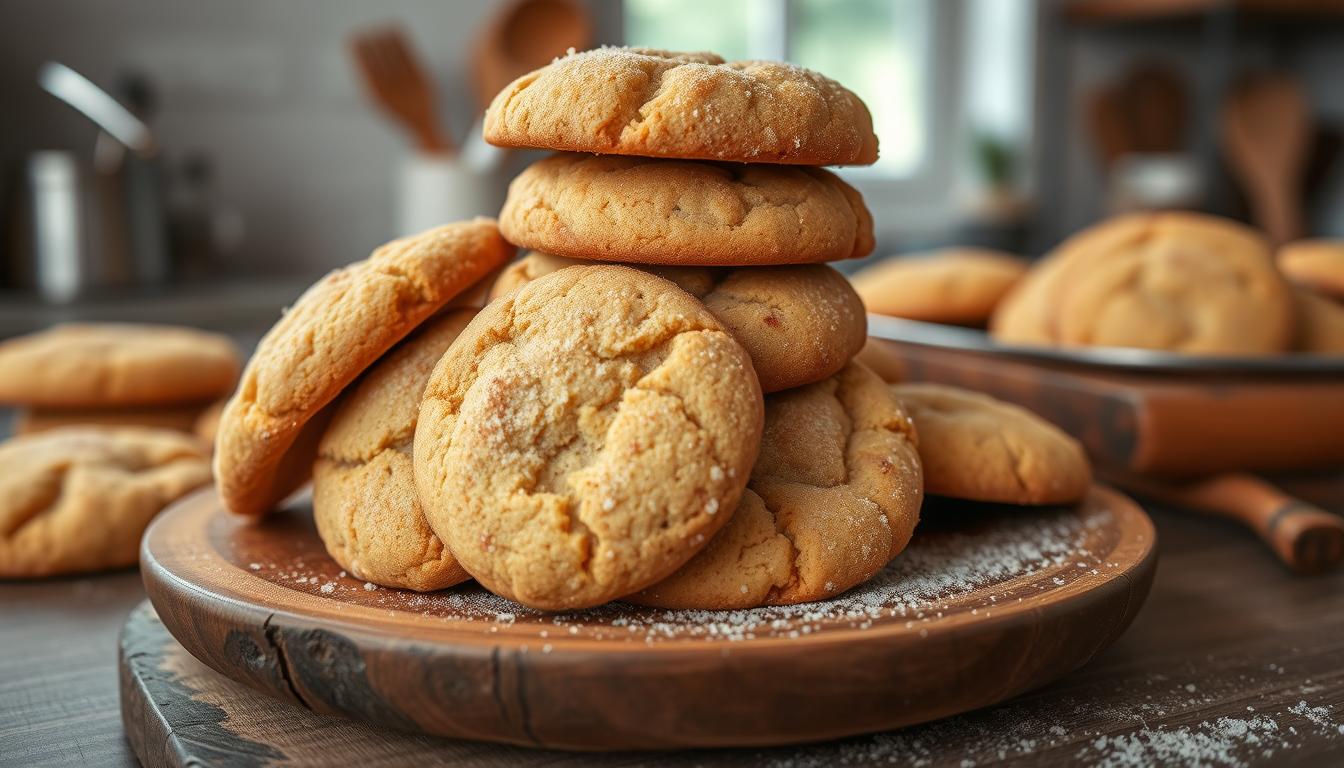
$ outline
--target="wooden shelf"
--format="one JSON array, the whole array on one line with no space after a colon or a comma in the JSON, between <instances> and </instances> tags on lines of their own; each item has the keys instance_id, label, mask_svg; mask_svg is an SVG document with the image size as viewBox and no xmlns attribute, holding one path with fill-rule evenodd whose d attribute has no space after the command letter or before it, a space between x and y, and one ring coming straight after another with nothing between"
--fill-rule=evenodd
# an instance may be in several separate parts
<instances>
[{"instance_id":1,"label":"wooden shelf","mask_svg":"<svg viewBox=\"0 0 1344 768\"><path fill-rule=\"evenodd\" d=\"M1344 16L1344 0L1074 0L1065 6L1066 16L1073 22L1098 24L1158 22L1192 18L1223 9L1286 18L1299 17Z\"/></svg>"}]
</instances>

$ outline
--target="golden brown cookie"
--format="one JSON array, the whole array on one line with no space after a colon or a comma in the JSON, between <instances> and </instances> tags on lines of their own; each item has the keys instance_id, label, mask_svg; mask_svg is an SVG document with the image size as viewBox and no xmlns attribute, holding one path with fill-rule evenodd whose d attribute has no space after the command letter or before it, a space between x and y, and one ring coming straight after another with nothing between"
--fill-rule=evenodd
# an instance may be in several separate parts
<instances>
[{"instance_id":1,"label":"golden brown cookie","mask_svg":"<svg viewBox=\"0 0 1344 768\"><path fill-rule=\"evenodd\" d=\"M1344 240L1319 240L1302 240L1285 244L1277 250L1277 263L1280 269L1290 280L1320 293L1344 300Z\"/></svg>"},{"instance_id":2,"label":"golden brown cookie","mask_svg":"<svg viewBox=\"0 0 1344 768\"><path fill-rule=\"evenodd\" d=\"M512 248L502 239L493 220L480 218L434 229L380 246L368 259L333 272L307 290L262 339L245 370L238 390L221 415L215 453L215 472L224 506L234 513L255 515L267 512L308 478L322 426L315 417L358 375L411 330L478 279L512 255Z\"/></svg>"},{"instance_id":3,"label":"golden brown cookie","mask_svg":"<svg viewBox=\"0 0 1344 768\"><path fill-rule=\"evenodd\" d=\"M0 403L47 408L110 408L199 402L229 394L238 378L238 353L228 337L191 328L149 325L76 323L63 325L0 343Z\"/></svg>"},{"instance_id":4,"label":"golden brown cookie","mask_svg":"<svg viewBox=\"0 0 1344 768\"><path fill-rule=\"evenodd\" d=\"M171 503L210 482L209 461L200 443L192 436L170 431L132 428L71 427L15 438L0 444L0 577L7 578L90 572L136 564L141 535L154 516Z\"/></svg>"},{"instance_id":5,"label":"golden brown cookie","mask_svg":"<svg viewBox=\"0 0 1344 768\"><path fill-rule=\"evenodd\" d=\"M853 362L829 380L767 396L763 444L748 487L730 523L699 554L669 578L625 599L631 602L670 608L729 609L808 602L833 597L869 579L907 545L918 518L923 492L914 428L899 402L875 373Z\"/></svg>"},{"instance_id":6,"label":"golden brown cookie","mask_svg":"<svg viewBox=\"0 0 1344 768\"><path fill-rule=\"evenodd\" d=\"M474 310L453 310L430 319L369 369L341 398L319 448L313 471L313 512L318 531L331 557L356 577L385 586L432 592L470 578L428 526L417 496L411 450L424 385L438 360L475 314Z\"/></svg>"},{"instance_id":7,"label":"golden brown cookie","mask_svg":"<svg viewBox=\"0 0 1344 768\"><path fill-rule=\"evenodd\" d=\"M866 256L873 248L872 219L858 192L829 171L816 168L728 164L560 153L532 164L512 181L500 218L500 227L506 238L517 245L567 257L651 264L731 266L825 262Z\"/></svg>"},{"instance_id":8,"label":"golden brown cookie","mask_svg":"<svg viewBox=\"0 0 1344 768\"><path fill-rule=\"evenodd\" d=\"M16 435L33 434L58 428L80 426L123 427L142 427L191 433L196 420L202 412L203 407L200 403L186 406L168 405L155 408L84 409L58 409L36 408L19 411L13 430Z\"/></svg>"},{"instance_id":9,"label":"golden brown cookie","mask_svg":"<svg viewBox=\"0 0 1344 768\"><path fill-rule=\"evenodd\" d=\"M1018 345L1052 345L1058 343L1055 319L1061 281L1068 263L1064 254L1057 252L1038 261L1022 279L1002 298L992 314L989 323L989 333L999 343Z\"/></svg>"},{"instance_id":10,"label":"golden brown cookie","mask_svg":"<svg viewBox=\"0 0 1344 768\"><path fill-rule=\"evenodd\" d=\"M1091 467L1080 444L1058 428L1025 409L976 392L934 384L898 384L890 389L906 406L919 436L919 452L923 464L925 491L930 494L978 501L1017 504L1063 504L1081 500L1091 483Z\"/></svg>"},{"instance_id":11,"label":"golden brown cookie","mask_svg":"<svg viewBox=\"0 0 1344 768\"><path fill-rule=\"evenodd\" d=\"M890 259L860 271L852 278L855 288L869 312L921 321L983 327L1006 293L1027 273L1028 265L1022 259L1002 252L979 248L961 247Z\"/></svg>"},{"instance_id":12,"label":"golden brown cookie","mask_svg":"<svg viewBox=\"0 0 1344 768\"><path fill-rule=\"evenodd\" d=\"M650 273L671 281L701 301L749 353L764 392L772 392L818 381L838 371L865 344L867 324L862 305L848 282L835 270L824 265L799 265L795 266L742 268L644 267ZM504 271L492 292L492 299L541 276L563 268L591 262L531 252Z\"/></svg>"},{"instance_id":13,"label":"golden brown cookie","mask_svg":"<svg viewBox=\"0 0 1344 768\"><path fill-rule=\"evenodd\" d=\"M1297 334L1294 346L1295 350L1311 354L1344 355L1344 306L1300 288L1295 290L1297 301Z\"/></svg>"},{"instance_id":14,"label":"golden brown cookie","mask_svg":"<svg viewBox=\"0 0 1344 768\"><path fill-rule=\"evenodd\" d=\"M820 74L788 64L764 61L726 61L712 53L684 53L632 48L603 48L568 55L514 81L495 97L484 117L484 137L497 146L544 148L619 155L813 165L872 164L878 159L878 144L868 109L856 95Z\"/></svg>"},{"instance_id":15,"label":"golden brown cookie","mask_svg":"<svg viewBox=\"0 0 1344 768\"><path fill-rule=\"evenodd\" d=\"M615 266L582 266L554 272L485 307L436 365L425 390L413 447L417 487L429 523L467 571L493 592L533 607L558 610L597 605L648 586L680 568L732 515L759 449L763 407L760 390L746 353L698 301L668 281L638 270Z\"/></svg>"},{"instance_id":16,"label":"golden brown cookie","mask_svg":"<svg viewBox=\"0 0 1344 768\"><path fill-rule=\"evenodd\" d=\"M1125 234L1065 265L1056 315L1059 341L1064 344L1149 348L1195 354L1268 354L1284 351L1292 341L1294 307L1292 294L1275 268L1267 241L1256 231L1226 219L1187 213L1161 213L1136 216L1118 226Z\"/></svg>"}]
</instances>

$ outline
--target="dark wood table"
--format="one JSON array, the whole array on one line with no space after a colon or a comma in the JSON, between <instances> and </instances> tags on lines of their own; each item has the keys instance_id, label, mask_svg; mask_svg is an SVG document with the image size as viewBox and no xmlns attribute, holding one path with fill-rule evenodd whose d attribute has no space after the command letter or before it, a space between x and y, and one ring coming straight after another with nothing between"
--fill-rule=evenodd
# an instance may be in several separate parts
<instances>
[{"instance_id":1,"label":"dark wood table","mask_svg":"<svg viewBox=\"0 0 1344 768\"><path fill-rule=\"evenodd\" d=\"M1159 532L1160 562L1151 598L1126 636L1088 666L1045 688L987 710L901 731L794 749L614 756L599 760L605 764L765 764L802 766L884 764L958 765L995 763L1143 765L1148 763L1271 764L1339 765L1344 762L1344 574L1313 578L1291 577L1252 536L1225 522L1156 509L1153 513ZM134 572L0 586L0 765L131 765L136 762L121 731L115 662L118 632L128 612L144 598ZM484 765L531 763L589 765L595 756L544 753L486 745L440 742L430 751L436 760ZM266 700L255 706L286 707Z\"/></svg>"}]
</instances>

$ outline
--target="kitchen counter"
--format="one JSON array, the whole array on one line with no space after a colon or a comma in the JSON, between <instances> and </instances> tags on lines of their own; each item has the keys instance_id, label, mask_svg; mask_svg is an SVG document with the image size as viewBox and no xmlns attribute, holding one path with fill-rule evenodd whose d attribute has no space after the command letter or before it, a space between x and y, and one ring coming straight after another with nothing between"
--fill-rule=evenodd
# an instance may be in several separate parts
<instances>
[{"instance_id":1,"label":"kitchen counter","mask_svg":"<svg viewBox=\"0 0 1344 768\"><path fill-rule=\"evenodd\" d=\"M798 766L900 764L965 766L993 763L1144 765L1154 763L1337 765L1344 761L1344 573L1310 579L1290 576L1254 538L1229 523L1160 509L1151 510L1159 531L1159 565L1151 596L1129 632L1090 664L1047 687L989 709L901 731L800 748L614 756L572 755L449 741L434 743L432 753L446 763L581 765L722 765L751 763ZM136 574L125 572L105 576L0 585L0 765L135 765L135 759L121 732L115 640L127 613L145 597ZM335 733L349 725L259 697L250 701L258 710L317 719ZM400 738L390 734L365 763L394 754Z\"/></svg>"}]
</instances>

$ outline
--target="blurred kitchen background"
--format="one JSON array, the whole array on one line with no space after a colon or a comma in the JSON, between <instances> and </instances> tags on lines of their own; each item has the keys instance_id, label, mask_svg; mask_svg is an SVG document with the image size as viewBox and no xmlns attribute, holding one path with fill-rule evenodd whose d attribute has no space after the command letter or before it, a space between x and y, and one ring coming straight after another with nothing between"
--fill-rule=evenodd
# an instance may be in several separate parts
<instances>
[{"instance_id":1,"label":"blurred kitchen background","mask_svg":"<svg viewBox=\"0 0 1344 768\"><path fill-rule=\"evenodd\" d=\"M882 143L877 166L841 171L864 192L878 225L878 257L945 244L981 244L1038 256L1072 231L1110 212L1140 207L1198 208L1261 223L1280 239L1302 235L1344 236L1344 168L1339 149L1344 123L1344 2L1291 0L519 0L321 0L182 2L174 0L0 0L0 156L4 169L0 274L0 338L77 318L193 323L248 336L258 333L315 277L414 227L496 210L508 177L528 159L484 148L473 125L499 85L576 45L621 44L716 51L730 58L781 58L820 70L856 91L870 106ZM143 133L97 90L106 91L149 130ZM101 117L105 131L54 93Z\"/></svg>"}]
</instances>

